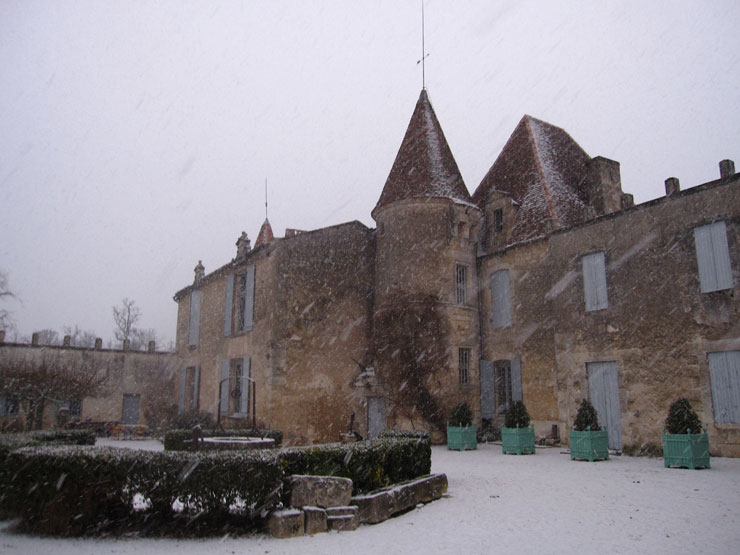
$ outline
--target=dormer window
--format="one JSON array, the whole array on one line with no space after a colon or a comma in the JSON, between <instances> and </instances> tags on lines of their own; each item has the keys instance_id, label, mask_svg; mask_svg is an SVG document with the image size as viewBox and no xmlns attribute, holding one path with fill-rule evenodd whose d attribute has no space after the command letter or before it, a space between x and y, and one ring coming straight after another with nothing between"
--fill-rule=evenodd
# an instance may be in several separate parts
<instances>
[{"instance_id":1,"label":"dormer window","mask_svg":"<svg viewBox=\"0 0 740 555\"><path fill-rule=\"evenodd\" d=\"M496 209L493 214L494 218L494 233L501 233L503 230L503 209Z\"/></svg>"}]
</instances>

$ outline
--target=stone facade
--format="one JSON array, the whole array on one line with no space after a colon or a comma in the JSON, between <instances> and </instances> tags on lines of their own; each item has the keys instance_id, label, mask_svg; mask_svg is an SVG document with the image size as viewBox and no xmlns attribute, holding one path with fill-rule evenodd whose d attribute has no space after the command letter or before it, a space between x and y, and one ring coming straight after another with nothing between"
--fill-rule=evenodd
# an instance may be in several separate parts
<instances>
[{"instance_id":1,"label":"stone facade","mask_svg":"<svg viewBox=\"0 0 740 555\"><path fill-rule=\"evenodd\" d=\"M740 351L739 295L740 249L740 177L729 160L721 162L721 179L681 192L677 179L666 182L667 196L638 206L622 191L618 162L588 155L564 130L526 115L473 195L466 189L427 96L423 90L380 198L372 213L377 230L354 222L308 232L287 230L285 238L275 238L266 220L254 250L243 234L236 259L178 292L177 355L183 360L180 377L180 409L195 408L221 415L225 426L256 425L284 430L286 443L337 442L353 421L355 431L371 437L384 427L429 429L441 441L441 416L463 399L472 405L477 423L500 425L505 407L520 397L531 413L538 437L555 434L566 441L579 399L592 397L615 448L635 449L658 443L669 404L679 396L689 397L709 430L712 453L740 457L740 418L716 399L710 377L733 380L734 353ZM716 256L728 258L717 291L700 283L699 266L708 264L702 241L710 245L724 235L728 247ZM412 329L430 325L418 316L436 320L438 334L430 346L412 332L388 324L406 321ZM727 368L709 368L725 355Z\"/></svg>"}]
</instances>

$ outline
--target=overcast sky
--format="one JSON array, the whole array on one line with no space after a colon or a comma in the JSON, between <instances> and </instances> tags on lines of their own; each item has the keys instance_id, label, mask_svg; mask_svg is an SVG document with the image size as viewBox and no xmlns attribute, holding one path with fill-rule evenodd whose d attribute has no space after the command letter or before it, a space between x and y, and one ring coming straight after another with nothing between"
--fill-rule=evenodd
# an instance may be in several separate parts
<instances>
[{"instance_id":1,"label":"overcast sky","mask_svg":"<svg viewBox=\"0 0 740 555\"><path fill-rule=\"evenodd\" d=\"M268 179L269 217L276 235L282 236L285 228L313 229L357 219L374 228L370 213L380 195L422 86L420 1L126 1L0 0L0 264L20 302L9 302L19 333L76 324L109 340L113 333L111 307L125 297L134 298L144 314L141 326L155 328L164 343L175 337L175 291L193 282L193 267L202 259L208 273L226 263L236 254L235 241L243 229L254 240L265 217L264 181ZM473 192L525 112L564 128L592 156L601 155L621 162L622 187L640 203L664 195L664 179L676 175L684 189L719 177L718 160L740 158L740 1L452 1L426 0L427 90L469 191Z\"/></svg>"}]
</instances>

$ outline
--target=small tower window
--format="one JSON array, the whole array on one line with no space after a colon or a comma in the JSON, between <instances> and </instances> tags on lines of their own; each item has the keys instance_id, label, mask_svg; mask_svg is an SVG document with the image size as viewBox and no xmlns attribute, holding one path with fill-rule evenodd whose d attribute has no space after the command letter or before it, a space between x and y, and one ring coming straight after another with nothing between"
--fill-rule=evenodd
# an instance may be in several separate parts
<instances>
[{"instance_id":1,"label":"small tower window","mask_svg":"<svg viewBox=\"0 0 740 555\"><path fill-rule=\"evenodd\" d=\"M469 383L469 372L470 348L459 348L459 382L462 386Z\"/></svg>"},{"instance_id":2,"label":"small tower window","mask_svg":"<svg viewBox=\"0 0 740 555\"><path fill-rule=\"evenodd\" d=\"M466 304L466 290L467 274L467 270L466 266L460 265L456 265L456 294L457 304Z\"/></svg>"},{"instance_id":3,"label":"small tower window","mask_svg":"<svg viewBox=\"0 0 740 555\"><path fill-rule=\"evenodd\" d=\"M494 229L495 233L501 233L503 230L503 209L496 209L494 212Z\"/></svg>"}]
</instances>

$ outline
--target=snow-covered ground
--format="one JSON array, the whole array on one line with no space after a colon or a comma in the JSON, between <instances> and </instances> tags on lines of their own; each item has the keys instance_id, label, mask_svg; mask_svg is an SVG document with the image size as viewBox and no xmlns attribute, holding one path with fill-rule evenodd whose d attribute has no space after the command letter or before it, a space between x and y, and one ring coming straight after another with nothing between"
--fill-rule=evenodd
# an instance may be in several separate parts
<instances>
[{"instance_id":1,"label":"snow-covered ground","mask_svg":"<svg viewBox=\"0 0 740 555\"><path fill-rule=\"evenodd\" d=\"M616 457L598 463L573 462L558 448L538 449L535 456L503 456L498 445L480 445L478 451L450 452L444 447L433 447L433 471L446 473L450 482L447 497L380 524L361 526L356 532L328 533L279 541L262 535L236 538L227 537L198 540L128 539L78 539L68 540L22 536L6 532L7 523L0 523L0 553L52 553L56 555L174 553L179 555L252 553L287 554L361 554L456 553L475 554L503 552L530 553L684 553L723 554L740 553L740 459L713 458L711 470L664 469L662 459ZM126 446L160 448L155 442L120 442Z\"/></svg>"}]
</instances>

